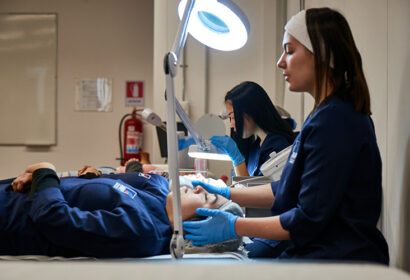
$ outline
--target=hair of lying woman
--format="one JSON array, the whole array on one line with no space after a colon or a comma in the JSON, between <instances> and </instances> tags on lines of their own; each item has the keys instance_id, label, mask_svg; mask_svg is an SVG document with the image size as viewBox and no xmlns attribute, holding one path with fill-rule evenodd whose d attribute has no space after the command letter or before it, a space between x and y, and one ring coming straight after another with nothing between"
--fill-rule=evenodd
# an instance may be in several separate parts
<instances>
[{"instance_id":1,"label":"hair of lying woman","mask_svg":"<svg viewBox=\"0 0 410 280\"><path fill-rule=\"evenodd\" d=\"M208 244L200 246L194 246L191 240L184 239L185 252L189 254L196 253L216 253L231 252L235 252L243 250L242 241L242 237L238 237L231 239L220 242ZM219 210L228 212L232 214L236 215L243 218L244 214L242 208L237 204L231 201L228 201L219 208Z\"/></svg>"}]
</instances>

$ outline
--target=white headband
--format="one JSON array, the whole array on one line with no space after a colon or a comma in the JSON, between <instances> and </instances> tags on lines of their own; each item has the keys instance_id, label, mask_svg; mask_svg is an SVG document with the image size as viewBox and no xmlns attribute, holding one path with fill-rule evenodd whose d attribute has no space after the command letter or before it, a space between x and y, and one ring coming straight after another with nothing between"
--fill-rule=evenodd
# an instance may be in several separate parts
<instances>
[{"instance_id":1,"label":"white headband","mask_svg":"<svg viewBox=\"0 0 410 280\"><path fill-rule=\"evenodd\" d=\"M311 52L314 53L313 49L307 29L306 20L306 10L303 10L296 14L297 15L292 16L285 26L285 30L290 34L303 45ZM334 63L333 56L331 53L329 65L332 68L334 68ZM324 57L323 60L325 60Z\"/></svg>"},{"instance_id":2,"label":"white headband","mask_svg":"<svg viewBox=\"0 0 410 280\"><path fill-rule=\"evenodd\" d=\"M311 52L313 53L313 50L309 35L307 31L306 20L306 12L307 11L303 10L297 14L291 17L291 18L287 23L285 26L285 30L290 34L302 44Z\"/></svg>"}]
</instances>

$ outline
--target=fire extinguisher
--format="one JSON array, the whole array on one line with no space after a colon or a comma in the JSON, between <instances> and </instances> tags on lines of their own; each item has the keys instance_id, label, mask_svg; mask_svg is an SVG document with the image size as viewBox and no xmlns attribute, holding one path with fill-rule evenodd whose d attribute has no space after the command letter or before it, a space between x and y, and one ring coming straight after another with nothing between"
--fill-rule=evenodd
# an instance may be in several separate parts
<instances>
[{"instance_id":1,"label":"fire extinguisher","mask_svg":"<svg viewBox=\"0 0 410 280\"><path fill-rule=\"evenodd\" d=\"M141 159L142 146L143 138L143 124L137 111L141 111L138 108L138 110L134 107L131 114L127 114L123 116L120 122L119 131L119 137L121 160L121 165L124 165L129 159L134 158ZM123 124L124 124L123 139L122 141L121 137L121 133Z\"/></svg>"}]
</instances>

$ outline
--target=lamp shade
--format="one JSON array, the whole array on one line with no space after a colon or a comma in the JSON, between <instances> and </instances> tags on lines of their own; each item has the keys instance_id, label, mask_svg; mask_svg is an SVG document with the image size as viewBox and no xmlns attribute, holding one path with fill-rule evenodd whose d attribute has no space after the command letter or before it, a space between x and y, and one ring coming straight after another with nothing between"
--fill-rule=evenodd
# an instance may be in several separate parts
<instances>
[{"instance_id":1,"label":"lamp shade","mask_svg":"<svg viewBox=\"0 0 410 280\"><path fill-rule=\"evenodd\" d=\"M246 42L248 38L249 28L249 23L246 16L236 4L229 0L196 0L188 25L188 32L196 39L207 46L218 50L227 51L235 50L241 48ZM178 7L179 18L182 19L187 0L181 0Z\"/></svg>"},{"instance_id":2,"label":"lamp shade","mask_svg":"<svg viewBox=\"0 0 410 280\"><path fill-rule=\"evenodd\" d=\"M231 161L231 158L221 150L213 145L209 143L208 144L209 150L204 151L206 150L201 149L198 145L193 145L189 146L188 155L192 158L207 159L214 160Z\"/></svg>"}]
</instances>

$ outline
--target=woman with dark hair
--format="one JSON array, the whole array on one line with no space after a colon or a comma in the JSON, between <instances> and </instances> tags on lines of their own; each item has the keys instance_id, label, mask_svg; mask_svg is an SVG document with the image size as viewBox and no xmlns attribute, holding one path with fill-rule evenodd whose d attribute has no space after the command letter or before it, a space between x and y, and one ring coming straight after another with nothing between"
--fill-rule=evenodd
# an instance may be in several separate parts
<instances>
[{"instance_id":1,"label":"woman with dark hair","mask_svg":"<svg viewBox=\"0 0 410 280\"><path fill-rule=\"evenodd\" d=\"M352 33L346 20L339 12L328 8L319 8L302 11L290 19L286 25L283 41L283 53L277 64L282 71L291 91L308 92L315 98L315 105L294 142L291 154L285 166L280 180L271 184L249 188L218 189L209 185L205 187L208 191L219 193L243 206L271 208L272 217L262 218L237 218L214 215L214 217L200 222L184 222L184 229L191 234L187 236L198 244L228 239L235 235L265 238L273 240L287 240L287 244L276 254L283 259L320 259L368 261L389 264L388 246L382 234L377 228L382 203L381 168L381 160L370 110L370 97L363 71L361 57L353 39Z\"/></svg>"},{"instance_id":2,"label":"woman with dark hair","mask_svg":"<svg viewBox=\"0 0 410 280\"><path fill-rule=\"evenodd\" d=\"M213 144L226 152L232 158L235 171L237 176L257 176L262 175L260 169L261 165L269 159L269 155L273 152L279 152L292 144L295 137L289 124L284 120L280 116L265 90L257 83L246 81L236 86L226 94L225 99L226 112L230 120L231 134L232 138L225 136L215 136L210 139ZM239 144L245 142L241 139L249 139L244 147Z\"/></svg>"}]
</instances>

